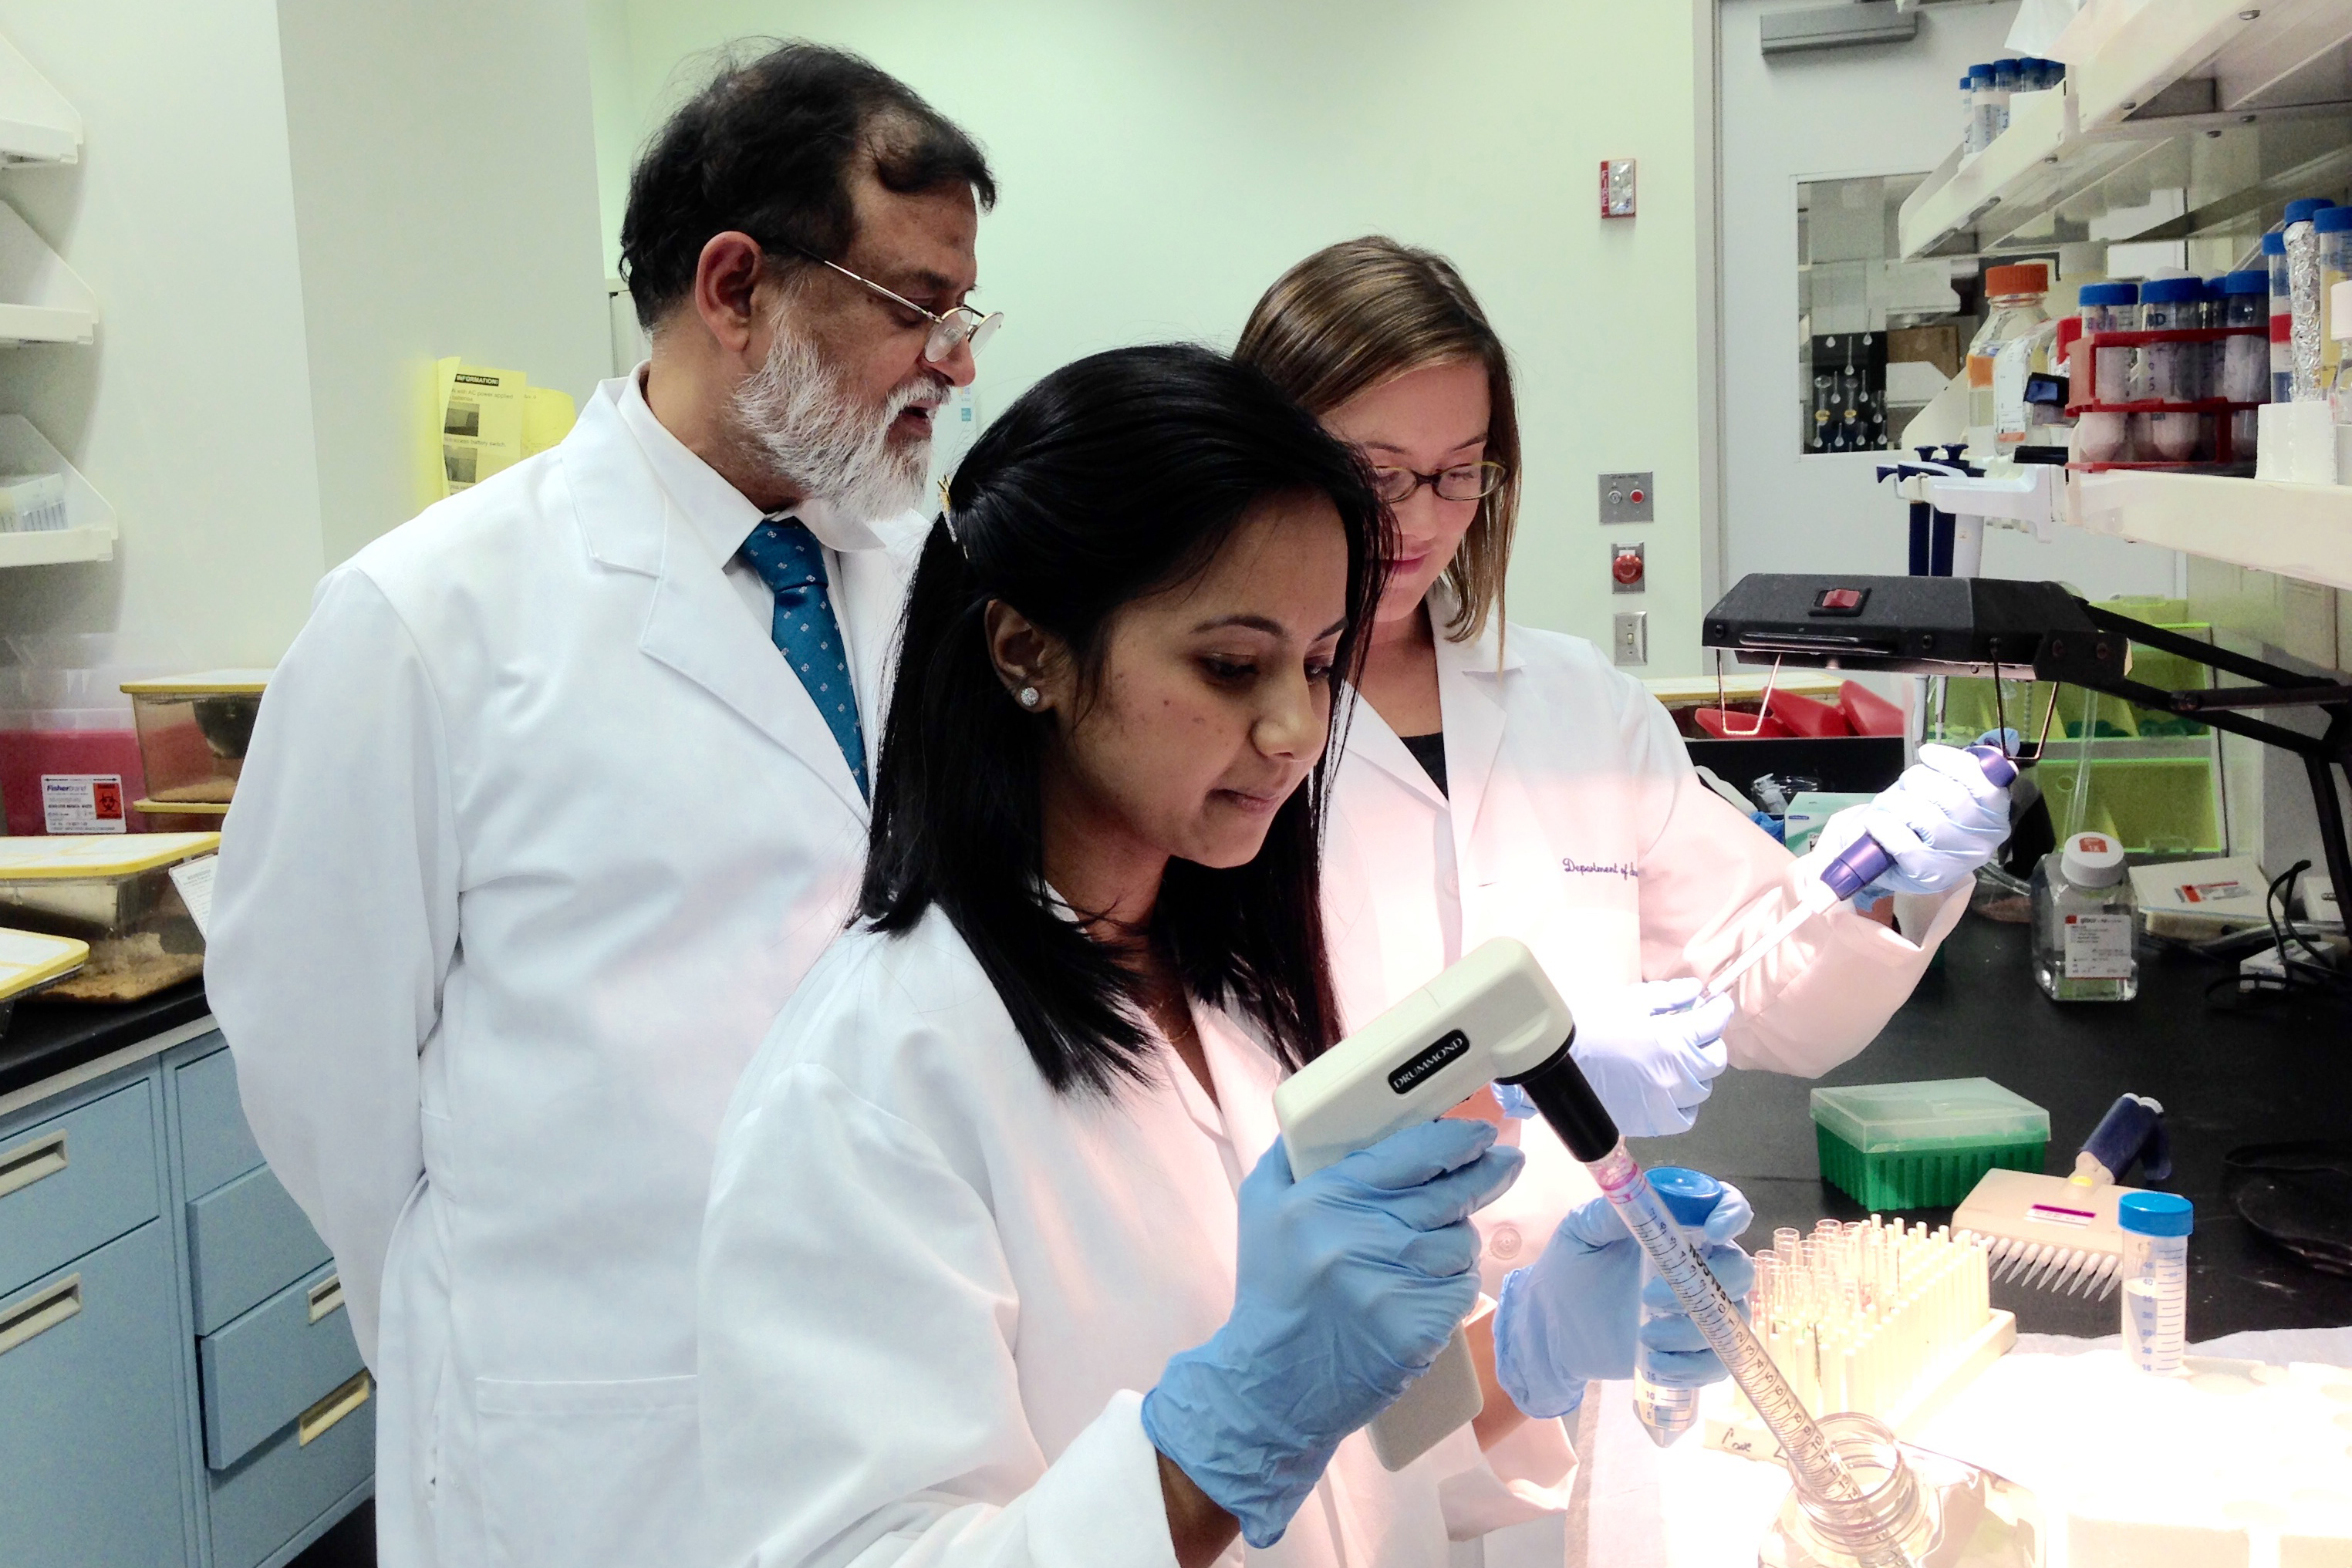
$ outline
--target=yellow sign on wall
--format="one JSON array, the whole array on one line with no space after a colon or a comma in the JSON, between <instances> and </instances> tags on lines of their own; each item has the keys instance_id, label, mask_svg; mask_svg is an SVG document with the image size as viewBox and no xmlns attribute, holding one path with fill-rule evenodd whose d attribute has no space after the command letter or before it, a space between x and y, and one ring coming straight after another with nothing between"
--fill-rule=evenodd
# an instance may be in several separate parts
<instances>
[{"instance_id":1,"label":"yellow sign on wall","mask_svg":"<svg viewBox=\"0 0 2352 1568\"><path fill-rule=\"evenodd\" d=\"M530 386L526 373L467 364L455 356L438 360L435 368L434 419L425 433L420 472L432 472L431 499L441 499L467 488L522 459L557 444L569 431L577 416L572 397L557 389Z\"/></svg>"}]
</instances>

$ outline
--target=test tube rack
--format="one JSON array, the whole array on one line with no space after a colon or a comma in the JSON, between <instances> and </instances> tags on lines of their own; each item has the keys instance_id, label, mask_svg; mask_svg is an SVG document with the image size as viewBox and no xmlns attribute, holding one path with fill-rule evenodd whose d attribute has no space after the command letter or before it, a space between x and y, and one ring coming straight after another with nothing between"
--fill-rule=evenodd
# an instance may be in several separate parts
<instances>
[{"instance_id":1,"label":"test tube rack","mask_svg":"<svg viewBox=\"0 0 2352 1568\"><path fill-rule=\"evenodd\" d=\"M1821 1219L1808 1237L1789 1227L1775 1231L1771 1249L1758 1253L1749 1319L1761 1343L1812 1416L1853 1410L1874 1416L1901 1436L1911 1436L1955 1393L2016 1343L2016 1317L1990 1306L1989 1260L1985 1249L1937 1228L1873 1216L1866 1223ZM1734 1386L1710 1386L1700 1406L1707 1446L1768 1461L1776 1459L1777 1447L1751 1405Z\"/></svg>"}]
</instances>

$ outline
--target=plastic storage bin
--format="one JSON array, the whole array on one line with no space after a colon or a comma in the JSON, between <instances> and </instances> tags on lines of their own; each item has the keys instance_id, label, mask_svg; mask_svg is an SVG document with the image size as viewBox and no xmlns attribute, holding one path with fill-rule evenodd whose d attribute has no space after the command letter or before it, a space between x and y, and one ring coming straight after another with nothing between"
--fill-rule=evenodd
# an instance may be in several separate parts
<instances>
[{"instance_id":1,"label":"plastic storage bin","mask_svg":"<svg viewBox=\"0 0 2352 1568\"><path fill-rule=\"evenodd\" d=\"M31 932L0 929L0 1035L5 1035L16 1002L79 972L87 961L90 947L80 940Z\"/></svg>"},{"instance_id":2,"label":"plastic storage bin","mask_svg":"<svg viewBox=\"0 0 2352 1568\"><path fill-rule=\"evenodd\" d=\"M53 998L109 1002L137 999L202 973L205 942L169 873L173 865L216 851L220 835L208 833L64 836L0 840L0 924L86 941L90 950L82 972L48 988Z\"/></svg>"},{"instance_id":3,"label":"plastic storage bin","mask_svg":"<svg viewBox=\"0 0 2352 1568\"><path fill-rule=\"evenodd\" d=\"M138 806L142 811L168 815L206 806L223 812L233 796L269 673L262 670L224 670L183 676L123 683L121 690L131 696L147 794Z\"/></svg>"},{"instance_id":4,"label":"plastic storage bin","mask_svg":"<svg viewBox=\"0 0 2352 1568\"><path fill-rule=\"evenodd\" d=\"M1986 1078L1815 1089L1811 1094L1822 1178L1872 1210L1902 1210L1958 1205L1990 1167L2040 1171L2050 1132L2046 1111Z\"/></svg>"}]
</instances>

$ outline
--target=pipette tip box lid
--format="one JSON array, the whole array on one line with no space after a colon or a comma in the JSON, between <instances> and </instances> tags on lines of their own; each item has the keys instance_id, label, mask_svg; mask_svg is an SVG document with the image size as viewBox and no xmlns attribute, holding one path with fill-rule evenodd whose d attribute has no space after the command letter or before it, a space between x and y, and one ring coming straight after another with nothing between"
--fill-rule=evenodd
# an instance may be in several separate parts
<instances>
[{"instance_id":1,"label":"pipette tip box lid","mask_svg":"<svg viewBox=\"0 0 2352 1568\"><path fill-rule=\"evenodd\" d=\"M2049 1137L2048 1112L1990 1080L1982 1077L1812 1090L1811 1103L1823 1178L1869 1208L1895 1210L1946 1207L1959 1203L1989 1168L2041 1170Z\"/></svg>"}]
</instances>

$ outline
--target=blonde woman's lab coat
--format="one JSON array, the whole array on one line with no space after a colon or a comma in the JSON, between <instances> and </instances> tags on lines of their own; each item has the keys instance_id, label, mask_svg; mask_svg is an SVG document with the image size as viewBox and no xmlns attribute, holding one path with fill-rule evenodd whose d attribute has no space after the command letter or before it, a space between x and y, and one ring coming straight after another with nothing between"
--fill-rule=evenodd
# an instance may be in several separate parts
<instances>
[{"instance_id":1,"label":"blonde woman's lab coat","mask_svg":"<svg viewBox=\"0 0 2352 1568\"><path fill-rule=\"evenodd\" d=\"M1356 702L1329 810L1324 885L1326 918L1345 1016L1358 1025L1482 942L1504 935L1527 943L1570 1002L1643 980L1709 976L1790 910L1819 866L1792 855L1698 780L1671 717L1645 689L1580 637L1490 621L1483 636L1464 644L1439 639L1436 654L1449 792L1442 792L1369 703ZM1966 910L1966 885L1939 898L1900 901L1906 936L1839 904L1807 924L1736 984L1737 1014L1723 1036L1733 1065L1814 1077L1861 1051L1908 995L1936 947ZM1440 591L1430 612L1441 626L1451 607Z\"/></svg>"},{"instance_id":2,"label":"blonde woman's lab coat","mask_svg":"<svg viewBox=\"0 0 2352 1568\"><path fill-rule=\"evenodd\" d=\"M1169 1053L1160 1081L1108 1100L1051 1091L964 942L936 908L905 936L849 934L823 957L777 1021L728 1114L703 1233L700 1343L706 1490L720 1563L883 1564L1173 1568L1155 1454L1139 1410L1170 1355L1209 1338L1234 1303L1237 1184L1276 1135L1270 1100L1280 1069L1231 1019L1197 1009L1215 1099ZM1349 1438L1280 1542L1248 1561L1309 1568L1445 1568L1451 1535L1465 1538L1563 1506L1573 1458L1559 1422L1529 1422L1485 1457L1465 1427L1400 1474L1382 1470L1361 1433Z\"/></svg>"},{"instance_id":3,"label":"blonde woman's lab coat","mask_svg":"<svg viewBox=\"0 0 2352 1568\"><path fill-rule=\"evenodd\" d=\"M724 570L725 553L657 477L619 381L599 389L565 442L395 528L325 578L308 624L273 678L226 830L207 980L255 1132L274 1169L334 1249L362 1348L378 1376L378 1527L386 1565L690 1563L699 1511L692 1276L713 1148L728 1097L780 1006L842 922L862 863L867 809L830 731ZM827 523L834 586L870 745L909 555L911 518L871 528Z\"/></svg>"}]
</instances>

